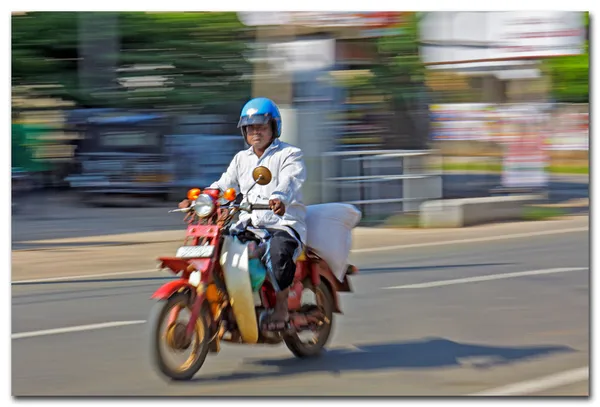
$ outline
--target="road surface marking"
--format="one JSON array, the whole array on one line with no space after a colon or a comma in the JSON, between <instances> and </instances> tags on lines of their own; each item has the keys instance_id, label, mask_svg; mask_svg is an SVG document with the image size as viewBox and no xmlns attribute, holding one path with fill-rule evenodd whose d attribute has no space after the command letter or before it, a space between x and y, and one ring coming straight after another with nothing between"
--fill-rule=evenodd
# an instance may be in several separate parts
<instances>
[{"instance_id":1,"label":"road surface marking","mask_svg":"<svg viewBox=\"0 0 600 407\"><path fill-rule=\"evenodd\" d=\"M143 320L135 320L133 321L119 321L95 324L88 325L84 325L52 329L37 331L17 333L11 335L11 339L18 339L58 334L74 332L94 330L108 328L131 325L143 324L147 321Z\"/></svg>"},{"instance_id":2,"label":"road surface marking","mask_svg":"<svg viewBox=\"0 0 600 407\"><path fill-rule=\"evenodd\" d=\"M140 270L128 271L97 274L70 276L57 277L37 279L27 280L20 280L11 282L11 284L39 283L43 282L62 281L75 280L92 278L103 277L107 277L120 275L137 274L141 274L155 272L161 272L157 269L148 269L146 270Z\"/></svg>"},{"instance_id":3,"label":"road surface marking","mask_svg":"<svg viewBox=\"0 0 600 407\"><path fill-rule=\"evenodd\" d=\"M495 280L526 276L568 272L588 270L588 267L578 267L576 268L559 268L535 270L518 272L496 274L490 275L464 278L447 280L434 281L430 282L406 285L387 287L383 287L383 289L405 289L426 288L470 283L475 282Z\"/></svg>"},{"instance_id":4,"label":"road surface marking","mask_svg":"<svg viewBox=\"0 0 600 407\"><path fill-rule=\"evenodd\" d=\"M422 247L437 246L467 243L492 241L528 237L548 235L587 231L589 230L588 227L581 227L577 228L571 228L567 229L533 232L505 235L482 237L476 238L462 239L438 242L431 242L411 244L368 248L351 250L352 253L361 253L394 250L414 248Z\"/></svg>"},{"instance_id":5,"label":"road surface marking","mask_svg":"<svg viewBox=\"0 0 600 407\"><path fill-rule=\"evenodd\" d=\"M496 236L456 240L402 245L359 249L351 250L352 253L363 253L414 248L457 244L501 240L517 238L567 233L587 231L588 227L582 227L578 228L574 228L550 231L535 232ZM11 282L11 284L34 283L40 282L65 281L80 279L100 277L110 277L131 274L138 274L149 273L159 271L158 269L147 269L149 270L126 271L89 275L67 276L28 280L20 280Z\"/></svg>"},{"instance_id":6,"label":"road surface marking","mask_svg":"<svg viewBox=\"0 0 600 407\"><path fill-rule=\"evenodd\" d=\"M489 396L503 396L522 395L534 393L549 389L563 386L575 383L589 379L589 366L571 370L551 375L532 380L517 383L472 394L469 395L482 397Z\"/></svg>"}]
</instances>

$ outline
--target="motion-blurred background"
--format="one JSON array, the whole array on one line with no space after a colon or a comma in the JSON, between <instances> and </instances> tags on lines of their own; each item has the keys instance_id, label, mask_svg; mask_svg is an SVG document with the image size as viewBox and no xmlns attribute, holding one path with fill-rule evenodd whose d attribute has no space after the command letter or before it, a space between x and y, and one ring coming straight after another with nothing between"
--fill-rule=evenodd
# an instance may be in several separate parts
<instances>
[{"instance_id":1,"label":"motion-blurred background","mask_svg":"<svg viewBox=\"0 0 600 407\"><path fill-rule=\"evenodd\" d=\"M283 139L303 148L309 168L305 194L307 204L332 201L350 202L360 207L366 224L378 224L393 215L417 212L421 203L429 199L486 196L525 191L543 191L554 204L588 197L589 83L588 41L589 16L582 12L459 12L21 12L12 14L12 139L13 215L23 215L21 199L36 190L38 198L69 205L146 205L158 202L170 206L183 197L187 188L208 186L245 144L236 126L241 107L250 97L267 96L280 105L284 122Z\"/></svg>"}]
</instances>

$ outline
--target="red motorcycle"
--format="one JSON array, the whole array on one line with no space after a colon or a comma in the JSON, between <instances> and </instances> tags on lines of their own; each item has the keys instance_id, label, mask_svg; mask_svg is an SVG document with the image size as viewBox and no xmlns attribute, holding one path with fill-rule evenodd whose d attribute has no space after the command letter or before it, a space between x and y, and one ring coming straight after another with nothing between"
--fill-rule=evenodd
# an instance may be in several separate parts
<instances>
[{"instance_id":1,"label":"red motorcycle","mask_svg":"<svg viewBox=\"0 0 600 407\"><path fill-rule=\"evenodd\" d=\"M233 232L232 227L240 213L270 209L267 204L250 204L232 189L226 191L193 189L188 192L188 198L194 201L189 208L173 210L169 212L186 212L187 230L185 241L174 257L160 257L161 268L167 268L180 277L163 285L151 297L160 301L155 306L149 319L151 330L150 350L153 363L163 375L176 380L190 380L202 366L209 352L219 353L221 341L245 344L279 344L283 341L295 356L303 358L318 355L328 341L332 328L334 313L341 313L337 293L353 291L347 276L358 272L354 266L349 266L341 282L332 272L327 263L307 246L297 260L295 277L289 292L288 302L290 322L285 330L276 332L261 329L263 319L275 305L275 291L271 277L259 260L256 254L264 241L266 231L249 227ZM257 167L253 172L254 184L265 185L271 182L271 173L266 167ZM181 361L168 362L168 354L178 357L183 356ZM311 337L305 340L305 333Z\"/></svg>"}]
</instances>

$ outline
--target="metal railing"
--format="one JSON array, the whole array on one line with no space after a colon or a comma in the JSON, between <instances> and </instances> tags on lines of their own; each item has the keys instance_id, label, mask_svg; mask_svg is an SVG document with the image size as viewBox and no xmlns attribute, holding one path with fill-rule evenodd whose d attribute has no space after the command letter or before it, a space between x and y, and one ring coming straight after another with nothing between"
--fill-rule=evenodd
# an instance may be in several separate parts
<instances>
[{"instance_id":1,"label":"metal railing","mask_svg":"<svg viewBox=\"0 0 600 407\"><path fill-rule=\"evenodd\" d=\"M323 184L322 195L326 202L342 202L357 205L363 214L363 218L389 215L400 212L417 212L421 203L431 199L438 199L442 197L442 176L438 152L434 150L363 150L361 151L345 151L327 152L322 155Z\"/></svg>"}]
</instances>

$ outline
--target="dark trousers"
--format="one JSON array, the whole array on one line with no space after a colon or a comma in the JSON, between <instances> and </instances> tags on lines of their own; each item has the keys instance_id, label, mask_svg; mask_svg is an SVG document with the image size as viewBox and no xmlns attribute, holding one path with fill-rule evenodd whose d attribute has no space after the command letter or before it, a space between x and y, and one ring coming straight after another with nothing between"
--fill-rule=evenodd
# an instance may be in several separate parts
<instances>
[{"instance_id":1,"label":"dark trousers","mask_svg":"<svg viewBox=\"0 0 600 407\"><path fill-rule=\"evenodd\" d=\"M275 278L280 290L284 290L292 285L296 268L294 260L294 255L299 246L298 240L294 239L289 233L283 230L272 229L268 229L271 236L266 243L266 250L262 259L267 269Z\"/></svg>"}]
</instances>

